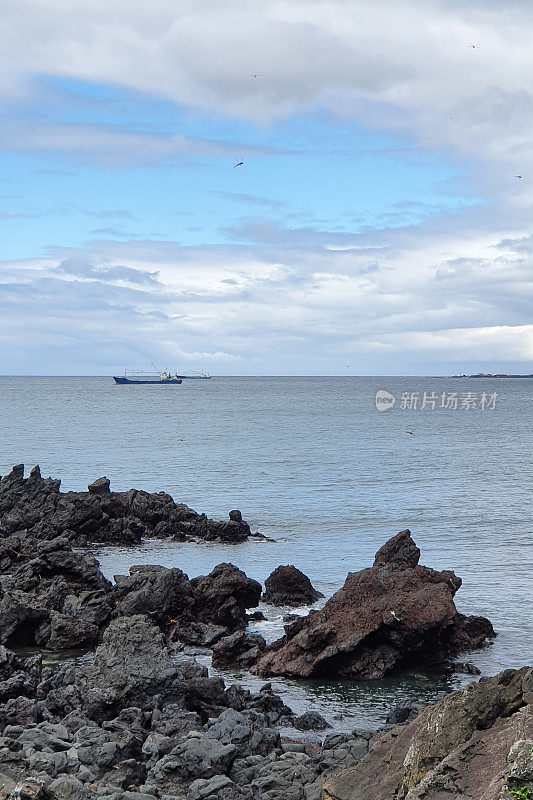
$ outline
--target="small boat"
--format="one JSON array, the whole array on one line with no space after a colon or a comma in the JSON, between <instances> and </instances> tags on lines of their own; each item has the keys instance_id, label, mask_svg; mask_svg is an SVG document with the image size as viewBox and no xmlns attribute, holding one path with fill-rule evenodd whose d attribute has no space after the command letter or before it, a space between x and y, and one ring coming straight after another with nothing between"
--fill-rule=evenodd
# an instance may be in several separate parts
<instances>
[{"instance_id":1,"label":"small boat","mask_svg":"<svg viewBox=\"0 0 533 800\"><path fill-rule=\"evenodd\" d=\"M112 376L116 384L138 384L173 385L178 385L182 383L182 378L176 375L172 375L166 370L160 373L158 377L128 377L125 372L124 376Z\"/></svg>"}]
</instances>

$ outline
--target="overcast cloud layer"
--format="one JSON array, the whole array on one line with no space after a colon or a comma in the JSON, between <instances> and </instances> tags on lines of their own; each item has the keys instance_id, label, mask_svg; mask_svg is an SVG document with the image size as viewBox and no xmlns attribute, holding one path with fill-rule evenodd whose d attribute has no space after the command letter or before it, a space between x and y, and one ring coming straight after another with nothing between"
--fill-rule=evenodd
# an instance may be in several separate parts
<instances>
[{"instance_id":1,"label":"overcast cloud layer","mask_svg":"<svg viewBox=\"0 0 533 800\"><path fill-rule=\"evenodd\" d=\"M86 205L91 177L53 198L56 215L79 206L94 222L92 237L78 242L51 222L35 239L34 257L25 248L5 250L0 267L0 311L1 373L97 373L157 361L224 374L395 374L532 370L531 267L533 248L533 92L533 10L528 2L418 2L368 1L236 2L229 9L216 2L46 1L20 1L3 8L0 23L0 90L6 110L0 130L0 147L11 163L38 163L40 172L104 176L97 189L100 205ZM337 132L356 123L367 130L377 170L384 136L389 142L382 155L415 170L421 159L435 158L455 175L439 188L436 165L433 188L372 209L373 222L332 219L339 211L326 208L324 195L336 192L320 178L304 212L296 185L275 180L263 194L235 181L232 167L227 189L206 183L198 203L231 204L231 219L216 205L176 240L167 229L159 236L152 210L109 206L117 173L151 168L163 180L169 165L200 177L207 164L226 164L236 156L264 165L255 175L254 189L281 158L290 173L304 158L307 172L320 171L322 128L315 127L318 114ZM97 115L112 106L108 92L132 90L139 101L166 102L201 121L176 130L142 113L126 118ZM14 179L0 200L0 222L21 233L37 230L30 183L22 189ZM64 113L37 113L45 81L82 81L89 89ZM275 137L292 118L307 128L306 152ZM142 177L131 182L143 193Z\"/></svg>"}]
</instances>

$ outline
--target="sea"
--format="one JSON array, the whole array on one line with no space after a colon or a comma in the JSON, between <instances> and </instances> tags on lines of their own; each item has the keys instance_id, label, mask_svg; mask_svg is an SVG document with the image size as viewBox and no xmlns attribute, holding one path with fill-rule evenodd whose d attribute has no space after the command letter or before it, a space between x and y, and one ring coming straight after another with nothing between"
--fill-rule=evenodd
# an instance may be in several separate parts
<instances>
[{"instance_id":1,"label":"sea","mask_svg":"<svg viewBox=\"0 0 533 800\"><path fill-rule=\"evenodd\" d=\"M147 541L138 547L103 547L95 553L109 579L135 564L150 563L182 568L190 577L208 573L217 563L231 562L262 582L279 564L295 564L327 598L342 586L348 573L371 565L376 551L396 532L408 527L421 551L421 563L436 569L453 569L464 581L455 599L459 612L488 616L499 636L484 650L462 656L487 675L533 663L531 454L533 450L532 379L429 377L260 377L184 380L182 385L116 386L111 377L0 377L0 475L22 461L28 470L38 463L44 476L60 477L64 490L82 490L97 477L108 476L113 490L140 489L169 492L174 499L214 518L225 519L230 510L239 508L252 529L275 541L251 540L239 545ZM295 711L318 710L336 730L377 729L397 702L434 699L473 680L452 670L410 671L379 681L273 679L273 687ZM249 627L271 641L283 634L283 615L295 611L259 605L267 619ZM264 682L246 672L212 670L207 651L194 653L215 674L255 690Z\"/></svg>"}]
</instances>

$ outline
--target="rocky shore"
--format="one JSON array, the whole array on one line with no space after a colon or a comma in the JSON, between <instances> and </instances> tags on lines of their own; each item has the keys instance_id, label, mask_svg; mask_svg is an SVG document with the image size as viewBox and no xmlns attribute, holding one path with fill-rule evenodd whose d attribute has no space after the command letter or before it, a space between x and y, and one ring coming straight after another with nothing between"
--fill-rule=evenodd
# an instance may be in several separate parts
<instances>
[{"instance_id":1,"label":"rocky shore","mask_svg":"<svg viewBox=\"0 0 533 800\"><path fill-rule=\"evenodd\" d=\"M236 666L266 675L374 678L407 666L446 663L452 656L484 645L495 634L488 619L459 615L453 599L462 582L452 571L438 572L418 564L420 553L408 530L400 532L379 549L373 567L348 575L344 587L320 608L286 625L283 638L268 647L262 636L247 633L247 624L263 593L262 585L232 564L221 563L207 575L190 578L181 570L154 565L135 566L112 583L104 577L94 556L72 548L93 541L132 543L147 535L237 542L251 534L237 511L226 524L213 521L175 503L169 496L136 491L111 493L106 478L94 483L87 493L60 493L58 481L42 478L37 467L26 480L20 466L0 481L0 798L56 800L155 800L451 800L511 800L519 790L533 790L532 669L523 668L475 683L429 707L418 704L394 709L380 733L357 730L341 734L328 731L329 723L314 711L297 717L266 683L256 695L214 677L186 652L190 645L210 648L214 666ZM263 599L272 604L312 605L320 594L294 565L279 566L265 582ZM61 663L45 665L50 650L63 655ZM28 657L27 647L40 653Z\"/></svg>"},{"instance_id":2,"label":"rocky shore","mask_svg":"<svg viewBox=\"0 0 533 800\"><path fill-rule=\"evenodd\" d=\"M0 538L17 534L19 543L13 542L13 549L23 552L27 546L26 539L49 540L61 534L77 547L83 547L90 543L126 544L139 544L143 538L149 537L179 541L194 539L232 543L242 542L252 535L239 510L230 511L228 522L214 521L182 504L175 503L172 497L165 492L151 493L134 489L124 492L111 492L108 478L102 477L88 485L88 492L60 492L60 479L42 479L38 465L32 469L28 477L24 479L24 464L14 466L9 474L0 479Z\"/></svg>"},{"instance_id":3,"label":"rocky shore","mask_svg":"<svg viewBox=\"0 0 533 800\"><path fill-rule=\"evenodd\" d=\"M319 736L328 723L312 712L297 718L266 684L256 695L208 676L206 669L175 652L154 622L142 614L112 621L93 657L53 668L43 667L39 656L23 659L0 646L0 797L52 800L88 800L102 796L114 800L366 800L451 800L511 800L513 791L532 789L533 771L533 670L510 670L450 695L420 712L406 709L414 719L375 734L361 730ZM308 731L303 742L290 735L301 729Z\"/></svg>"}]
</instances>

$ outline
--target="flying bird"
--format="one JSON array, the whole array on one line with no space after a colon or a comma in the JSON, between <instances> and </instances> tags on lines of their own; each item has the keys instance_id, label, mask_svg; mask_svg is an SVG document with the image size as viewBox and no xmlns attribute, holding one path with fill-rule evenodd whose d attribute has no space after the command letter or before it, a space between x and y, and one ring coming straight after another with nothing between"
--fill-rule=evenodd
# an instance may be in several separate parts
<instances>
[{"instance_id":1,"label":"flying bird","mask_svg":"<svg viewBox=\"0 0 533 800\"><path fill-rule=\"evenodd\" d=\"M524 177L520 175L515 175L515 178L521 179Z\"/></svg>"},{"instance_id":2,"label":"flying bird","mask_svg":"<svg viewBox=\"0 0 533 800\"><path fill-rule=\"evenodd\" d=\"M255 74L255 73L250 76L253 78L257 78L261 76L259 74Z\"/></svg>"},{"instance_id":3,"label":"flying bird","mask_svg":"<svg viewBox=\"0 0 533 800\"><path fill-rule=\"evenodd\" d=\"M468 45L469 46L475 49L479 47L479 43L473 43L469 42Z\"/></svg>"},{"instance_id":4,"label":"flying bird","mask_svg":"<svg viewBox=\"0 0 533 800\"><path fill-rule=\"evenodd\" d=\"M414 431L410 430L411 431L406 431L406 433L410 435L414 435Z\"/></svg>"},{"instance_id":5,"label":"flying bird","mask_svg":"<svg viewBox=\"0 0 533 800\"><path fill-rule=\"evenodd\" d=\"M235 164L234 163L234 168L238 167L239 166L243 165L244 162L242 158L241 160L237 160Z\"/></svg>"}]
</instances>

